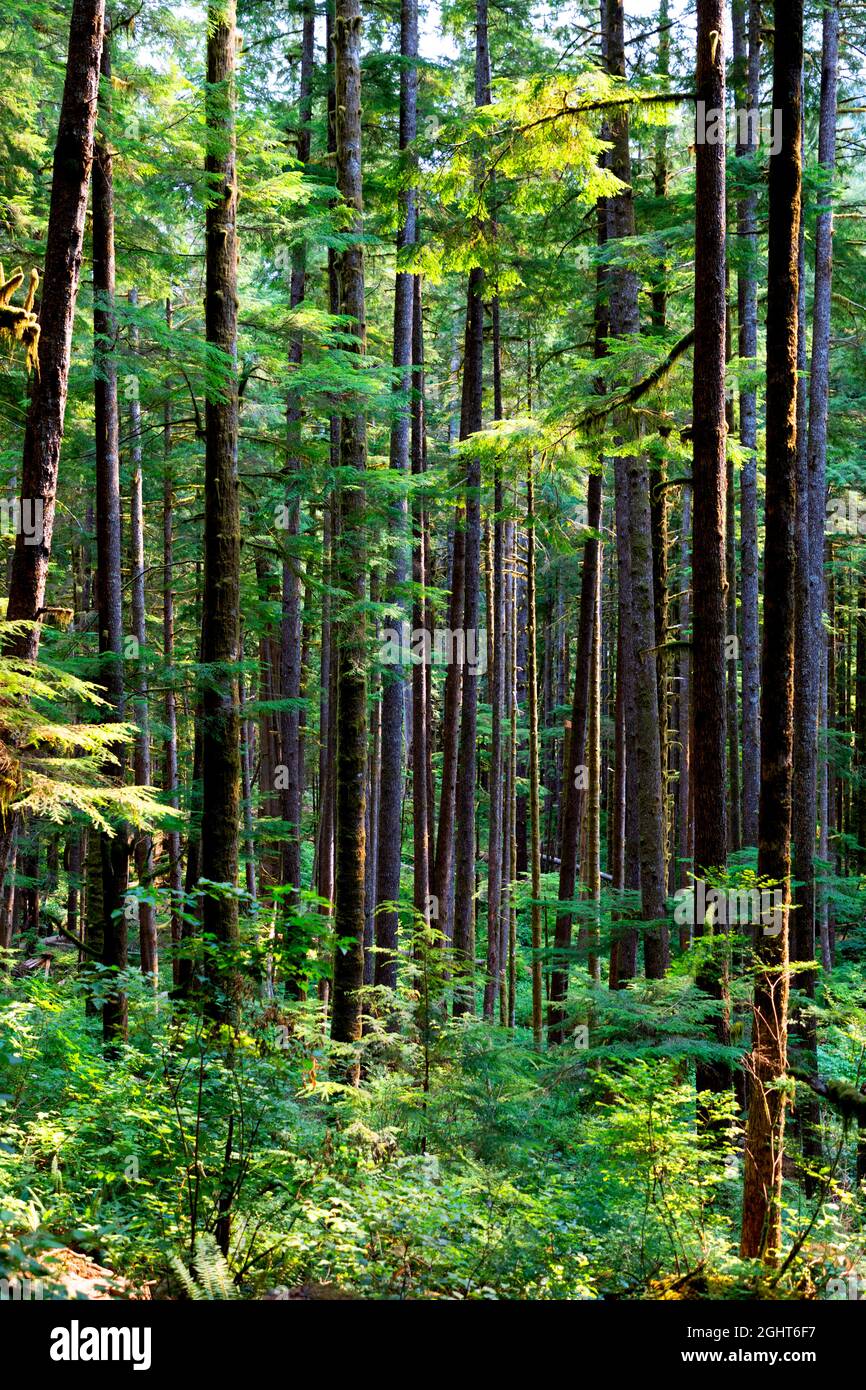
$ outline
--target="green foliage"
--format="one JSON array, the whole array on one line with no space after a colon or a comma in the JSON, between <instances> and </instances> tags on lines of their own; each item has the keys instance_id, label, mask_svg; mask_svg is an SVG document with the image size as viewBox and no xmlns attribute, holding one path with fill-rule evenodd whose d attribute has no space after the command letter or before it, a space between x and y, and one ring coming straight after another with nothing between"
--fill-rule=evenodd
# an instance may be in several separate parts
<instances>
[{"instance_id":1,"label":"green foliage","mask_svg":"<svg viewBox=\"0 0 866 1390\"><path fill-rule=\"evenodd\" d=\"M130 972L130 1044L107 1061L97 1025L81 1008L84 982L73 975L14 983L0 998L0 1266L5 1274L39 1271L39 1252L68 1243L133 1279L191 1298L256 1297L316 1284L375 1298L569 1298L681 1296L654 1286L710 1269L732 1296L751 1274L737 1259L742 1134L733 1096L718 1100L717 1124L697 1130L688 1048L690 1021L679 1005L680 1047L665 1048L664 1010L613 996L610 1010L600 1007L607 992L592 991L591 1047L538 1056L527 1033L450 1020L436 1005L448 973L422 952L412 978L391 1004L372 991L361 1088L345 1087L326 1080L333 1048L323 1035L321 1009L316 1000L291 1004L247 999L241 1031L231 1040L177 1003L159 1002ZM846 1187L838 1164L828 1196L784 1287L827 1260L826 1249L847 1253L862 1222L861 1199ZM227 1259L214 1246L220 1203L231 1192L232 1237ZM652 1016L656 1037L630 1056L624 1029ZM791 1189L785 1193L791 1239L810 1219ZM862 1028L860 1016L837 1001L835 1035ZM854 1141L828 1111L827 1123L851 1156Z\"/></svg>"},{"instance_id":2,"label":"green foliage","mask_svg":"<svg viewBox=\"0 0 866 1390\"><path fill-rule=\"evenodd\" d=\"M67 821L76 813L110 834L113 821L126 820L138 828L169 822L173 819L148 788L115 785L106 770L117 764L117 748L131 744L136 732L134 724L69 722L70 714L87 715L108 705L96 688L57 666L44 662L32 663L0 655L0 814L5 818L11 811L28 812L54 824ZM28 624L0 622L0 639L19 634Z\"/></svg>"}]
</instances>

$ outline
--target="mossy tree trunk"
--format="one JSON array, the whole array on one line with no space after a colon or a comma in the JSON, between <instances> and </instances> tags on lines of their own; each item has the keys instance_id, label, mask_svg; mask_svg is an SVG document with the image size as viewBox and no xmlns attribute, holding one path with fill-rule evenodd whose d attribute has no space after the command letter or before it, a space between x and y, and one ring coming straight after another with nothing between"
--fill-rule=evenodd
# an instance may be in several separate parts
<instances>
[{"instance_id":1,"label":"mossy tree trunk","mask_svg":"<svg viewBox=\"0 0 866 1390\"><path fill-rule=\"evenodd\" d=\"M201 877L222 887L205 893L202 906L202 929L222 954L213 973L212 1011L222 1020L235 1021L238 1010L236 973L227 958L238 941L237 871L240 783L238 691L240 534L237 467L238 433L237 340L237 192L235 142L235 75L237 36L234 0L211 4L208 17L206 123L207 138L206 171L207 176L205 322L206 340L220 355L222 378L218 389L210 389L206 403L204 554L201 655L204 671L201 694Z\"/></svg>"},{"instance_id":2,"label":"mossy tree trunk","mask_svg":"<svg viewBox=\"0 0 866 1390\"><path fill-rule=\"evenodd\" d=\"M803 56L803 0L793 0L775 9L772 105L781 120L781 148L770 160L767 324L766 499L761 721L761 774L758 873L781 888L785 905L758 935L751 1070L752 1077L746 1137L741 1254L775 1264L781 1244L781 1192L786 1098L778 1084L785 1074L788 995L790 854L792 788L797 430L798 250L801 207L801 87Z\"/></svg>"},{"instance_id":3,"label":"mossy tree trunk","mask_svg":"<svg viewBox=\"0 0 866 1390\"><path fill-rule=\"evenodd\" d=\"M87 199L94 148L94 137L104 21L104 0L74 0L70 23L65 81L54 155L40 307L39 372L34 381L26 419L21 482L22 505L43 504L42 529L37 545L18 532L11 567L6 618L33 622L35 626L7 645L10 653L34 661L39 649L39 617L44 603L46 580L51 552L60 454L67 396L73 325L81 270ZM0 875L5 875L13 843L16 817L10 817L0 832Z\"/></svg>"},{"instance_id":4,"label":"mossy tree trunk","mask_svg":"<svg viewBox=\"0 0 866 1390\"><path fill-rule=\"evenodd\" d=\"M694 861L697 906L700 884L727 866L726 705L725 649L727 592L726 527L726 258L725 145L704 140L696 145L694 373L693 382L693 528L695 540L692 553L692 778L696 793L694 801ZM725 80L722 0L699 0L696 89L707 110L725 111ZM728 1041L727 950L723 942L706 947L697 983L716 1004L714 1039L723 1046ZM728 1065L715 1061L696 1066L697 1091L725 1091L731 1083ZM695 937L712 936L718 925L695 914Z\"/></svg>"},{"instance_id":5,"label":"mossy tree trunk","mask_svg":"<svg viewBox=\"0 0 866 1390\"><path fill-rule=\"evenodd\" d=\"M401 663L383 671L376 898L376 936L375 983L395 988L398 921L396 905L400 891L400 880L405 759L406 675ZM390 467L404 477L411 471L412 411L409 393L412 386L414 275L398 268L395 283L392 361L399 400L390 435ZM403 156L417 135L417 98L418 14L416 0L401 0L400 145ZM399 623L402 631L406 606L404 590L407 573L407 505L402 494L394 505L391 516L392 536L395 543L393 566L386 580L386 597L391 609L389 624ZM404 189L399 200L398 258L416 243L417 195L411 184Z\"/></svg>"},{"instance_id":6,"label":"mossy tree trunk","mask_svg":"<svg viewBox=\"0 0 866 1390\"><path fill-rule=\"evenodd\" d=\"M338 624L335 801L335 927L338 945L335 957L331 1035L334 1041L350 1045L360 1041L362 1024L363 945L365 914L367 723L366 628L363 606L366 594L365 512L366 422L359 401L354 412L343 416L340 423L339 463L345 479L340 496L339 533L335 539L337 582L347 599ZM361 16L359 0L337 0L335 18L336 161L338 190L352 214L351 239L335 260L340 312L351 321L358 369L362 368L365 350L365 295L362 226L361 101L360 50ZM361 1071L356 1058L342 1069L349 1083L357 1083Z\"/></svg>"},{"instance_id":7,"label":"mossy tree trunk","mask_svg":"<svg viewBox=\"0 0 866 1390\"><path fill-rule=\"evenodd\" d=\"M117 330L115 306L114 198L112 156L107 136L103 132L97 137L93 170L94 399L95 415L97 573L97 601L99 628L100 680L110 711L109 720L122 721L125 713L122 584L121 502L118 389L115 349ZM117 825L113 834L99 832L103 879L103 966L116 972L124 972L128 962L126 898L129 868L129 846L126 826ZM103 1034L111 1045L126 1038L128 1005L124 989L110 987L103 1006ZM106 29L101 62L102 96L110 100L111 80L110 30ZM110 776L121 784L126 769L122 744L113 749L119 765L109 765Z\"/></svg>"}]
</instances>

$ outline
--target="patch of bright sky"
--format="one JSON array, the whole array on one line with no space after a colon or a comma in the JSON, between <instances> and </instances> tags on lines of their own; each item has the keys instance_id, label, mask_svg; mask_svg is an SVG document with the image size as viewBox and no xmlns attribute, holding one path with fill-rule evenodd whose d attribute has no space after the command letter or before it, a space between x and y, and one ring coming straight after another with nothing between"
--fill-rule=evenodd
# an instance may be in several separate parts
<instances>
[{"instance_id":1,"label":"patch of bright sky","mask_svg":"<svg viewBox=\"0 0 866 1390\"><path fill-rule=\"evenodd\" d=\"M443 33L441 26L441 7L437 0L421 0L419 16L419 47L421 56L432 62L444 62L457 56L457 47L452 37ZM626 0L625 11L627 21L634 18L650 20L658 16L658 0ZM691 13L695 5L687 0L673 0L670 9L671 17L676 19L682 17L687 25L694 23ZM537 6L537 12L540 16L546 10L550 13L554 7L543 3ZM555 9L561 12L562 5L555 5Z\"/></svg>"}]
</instances>

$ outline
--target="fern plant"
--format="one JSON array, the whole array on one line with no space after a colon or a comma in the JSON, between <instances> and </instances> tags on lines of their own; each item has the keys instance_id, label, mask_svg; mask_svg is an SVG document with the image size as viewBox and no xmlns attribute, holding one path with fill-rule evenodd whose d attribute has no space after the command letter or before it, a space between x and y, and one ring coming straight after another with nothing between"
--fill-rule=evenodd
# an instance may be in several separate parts
<instances>
[{"instance_id":1,"label":"fern plant","mask_svg":"<svg viewBox=\"0 0 866 1390\"><path fill-rule=\"evenodd\" d=\"M171 1256L171 1265L187 1296L194 1301L216 1301L235 1300L238 1295L227 1261L219 1249L213 1236L209 1232L197 1236L192 1267L188 1268L178 1256Z\"/></svg>"}]
</instances>

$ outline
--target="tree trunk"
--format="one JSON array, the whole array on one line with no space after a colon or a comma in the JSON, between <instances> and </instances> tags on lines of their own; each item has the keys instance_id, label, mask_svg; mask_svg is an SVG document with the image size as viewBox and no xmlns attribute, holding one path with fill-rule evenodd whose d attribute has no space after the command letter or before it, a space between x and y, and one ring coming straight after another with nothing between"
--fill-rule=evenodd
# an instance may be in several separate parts
<instances>
[{"instance_id":1,"label":"tree trunk","mask_svg":"<svg viewBox=\"0 0 866 1390\"><path fill-rule=\"evenodd\" d=\"M586 814L586 863L583 873L586 897L593 905L593 916L587 931L588 947L588 971L593 984L601 984L600 942L601 876L600 841L601 781L601 666L602 662L601 621L602 570L603 556L600 544L595 576L593 637L589 697L587 751L588 787Z\"/></svg>"},{"instance_id":2,"label":"tree trunk","mask_svg":"<svg viewBox=\"0 0 866 1390\"><path fill-rule=\"evenodd\" d=\"M726 321L726 252L725 145L704 140L696 145L694 373L693 382L693 527L696 540L692 554L692 780L699 792L694 802L695 936L714 935L715 920L704 921L697 908L708 876L726 869L727 851L725 639L728 584L726 570L726 408L725 395ZM724 0L698 0L696 94L707 110L725 111ZM727 948L723 941L704 959L697 985L719 1004L713 1025L716 1041L725 1046L729 1036L727 992ZM725 1091L730 1084L730 1068L718 1061L696 1065L697 1091Z\"/></svg>"},{"instance_id":3,"label":"tree trunk","mask_svg":"<svg viewBox=\"0 0 866 1390\"><path fill-rule=\"evenodd\" d=\"M134 716L139 732L136 738L134 754L135 785L149 788L152 778L148 698L145 572L144 519L141 432L141 416L137 378L134 378L129 413L132 464L130 541L132 576L132 629L136 644L137 677ZM158 988L159 978L155 911L152 903L141 898L138 904L139 931L142 972L151 977L154 988ZM150 891L153 878L153 842L149 833L140 830L135 835L134 854L139 886ZM136 353L138 346L138 330L133 324L131 331L131 348ZM138 302L138 291L134 288L129 291L129 302L134 310Z\"/></svg>"},{"instance_id":4,"label":"tree trunk","mask_svg":"<svg viewBox=\"0 0 866 1390\"><path fill-rule=\"evenodd\" d=\"M376 902L378 909L376 923L377 953L375 971L376 983L396 987L396 957L398 922L396 906L400 891L402 810L404 783L404 741L406 674L400 664L383 671L382 722L382 749ZM409 394L412 385L414 276L398 268L395 283L392 357L398 406L390 434L390 466L404 477L411 467L411 405ZM402 0L401 8L399 149L404 153L417 135L417 80L418 24L417 0ZM405 498L401 496L391 515L392 537L397 541L390 583L391 624L395 621L393 610L399 610L401 633L407 563L406 545L407 513ZM400 225L397 238L397 259L416 243L416 191L411 185L402 190L399 202Z\"/></svg>"},{"instance_id":5,"label":"tree trunk","mask_svg":"<svg viewBox=\"0 0 866 1390\"><path fill-rule=\"evenodd\" d=\"M664 921L665 907L664 838L657 683L649 478L645 459L616 459L617 525L628 539L628 574L621 573L622 617L627 628L623 656L632 678L626 689L626 727L633 731L632 792L627 798L636 819L644 941L645 969L651 979L664 975L668 959L667 927ZM608 199L608 239L631 237L635 232L627 110L621 110L611 120L611 148L608 158L612 171L628 186L624 192ZM630 268L610 268L610 337L626 337L639 333L638 280ZM621 78L625 73L622 0L607 0L607 60L610 73Z\"/></svg>"},{"instance_id":6,"label":"tree trunk","mask_svg":"<svg viewBox=\"0 0 866 1390\"><path fill-rule=\"evenodd\" d=\"M428 696L429 664L417 661L412 667L412 777L413 799L413 903L417 919L433 925L431 914L431 818L428 791L431 778L430 736L431 710ZM419 479L426 469L426 438L423 323L422 318L421 276L413 276L413 390L411 432L411 466L413 478ZM412 509L412 576L415 589L412 626L415 631L428 631L426 589L429 577L429 556L426 517L421 505L416 499Z\"/></svg>"},{"instance_id":7,"label":"tree trunk","mask_svg":"<svg viewBox=\"0 0 866 1390\"><path fill-rule=\"evenodd\" d=\"M688 865L692 852L690 805L691 753L691 649L682 650L679 660L678 708L679 730L678 841L680 864L677 887L689 884ZM681 595L679 609L679 634L682 641L691 626L690 542L691 538L691 488L688 484L683 487L680 543ZM687 925L680 939L681 948L686 950L692 940Z\"/></svg>"},{"instance_id":8,"label":"tree trunk","mask_svg":"<svg viewBox=\"0 0 866 1390\"><path fill-rule=\"evenodd\" d=\"M827 179L827 188L821 191L815 233L815 281L810 382L808 451L810 490L810 605L813 629L820 653L821 684L819 727L826 732L830 725L830 662L833 622L825 637L822 618L826 598L825 555L826 468L833 232L833 218L830 183L835 162L839 12L838 0L830 0L823 13L822 70L819 142L819 161ZM823 753L819 773L819 856L825 863L829 858L829 758ZM828 893L817 891L816 915L820 917L822 956L828 969L830 955L827 928Z\"/></svg>"},{"instance_id":9,"label":"tree trunk","mask_svg":"<svg viewBox=\"0 0 866 1390\"><path fill-rule=\"evenodd\" d=\"M163 439L163 660L166 672L164 762L163 786L170 805L177 808L179 792L178 767L177 701L174 685L174 480L171 457L172 442L171 399L167 387L164 411ZM177 990L181 981L180 961L177 954L182 938L182 903L183 888L180 832L173 830L166 835L165 846L169 858L168 883L170 898L170 933L173 951L172 956L173 987ZM166 325L170 331L172 324L171 296L165 301Z\"/></svg>"},{"instance_id":10,"label":"tree trunk","mask_svg":"<svg viewBox=\"0 0 866 1390\"><path fill-rule=\"evenodd\" d=\"M488 677L491 718L488 854L487 953L487 972L484 994L484 1017L493 1021L497 1000L501 997L504 967L501 928L504 836L503 829L504 799L503 774L503 711L505 691L505 612L503 486L501 469L497 461L494 474L494 507L492 555L488 609ZM500 306L498 296L492 301L493 342L494 420L501 420L503 415Z\"/></svg>"},{"instance_id":11,"label":"tree trunk","mask_svg":"<svg viewBox=\"0 0 866 1390\"><path fill-rule=\"evenodd\" d=\"M586 798L580 794L588 789L587 765L585 759L595 617L597 606L596 592L600 559L600 543L595 536L584 543L575 682L563 785L558 896L560 904L574 900L577 882L578 838L581 807ZM562 1042L568 984L568 952L571 946L573 912L560 909L557 913L554 942L556 957L550 985L549 1037L552 1044ZM588 480L587 497L587 524L592 531L599 532L601 524L602 485L600 474L592 474Z\"/></svg>"},{"instance_id":12,"label":"tree trunk","mask_svg":"<svg viewBox=\"0 0 866 1390\"><path fill-rule=\"evenodd\" d=\"M221 390L206 400L204 559L201 658L207 672L201 696L202 802L201 839L201 877L223 887L204 896L202 926L224 954L215 971L213 1007L217 1016L231 1022L238 1018L238 977L229 957L238 939L237 873L240 778L238 696L240 531L237 470L238 428L237 341L237 189L235 155L235 69L237 40L234 0L210 5L208 19L206 116L207 138L206 172L212 200L206 211L205 329L207 342L219 352L224 374Z\"/></svg>"},{"instance_id":13,"label":"tree trunk","mask_svg":"<svg viewBox=\"0 0 866 1390\"><path fill-rule=\"evenodd\" d=\"M106 138L96 140L93 179L94 385L95 417L97 562L100 679L113 721L124 720L121 510L117 376L115 345L117 330L115 311L114 203L111 149ZM103 878L103 965L121 973L127 968L127 933L126 894L128 879L127 827L120 825L112 835L102 831L99 836ZM127 997L121 988L110 988L103 1007L103 1031L106 1042L113 1045L127 1036ZM105 95L111 93L110 31L106 30L101 62ZM120 765L110 768L110 776L122 783L125 760L122 744L113 749Z\"/></svg>"},{"instance_id":14,"label":"tree trunk","mask_svg":"<svg viewBox=\"0 0 866 1390\"><path fill-rule=\"evenodd\" d=\"M816 892L814 859L818 808L817 742L822 669L826 654L823 624L824 592L824 527L826 504L826 455L832 260L832 210L829 202L819 210L816 227L815 288L807 435L804 399L798 415L798 483L796 537L797 575L795 650L793 809L793 875L798 884L790 952L792 962L811 962L816 956ZM838 7L835 1L824 10L819 159L828 181L824 196L830 198L829 182L835 162L836 99L838 48ZM811 1093L796 1105L803 1149L814 1166L821 1158L819 1102ZM795 1026L801 1052L800 1064L812 1074L817 1072L817 1030L813 1012L806 1010ZM815 998L815 970L797 972L796 988L810 998ZM800 367L806 352L805 325L802 321L799 337ZM809 1196L816 1190L816 1180L807 1169L805 1184ZM801 260L800 302L805 300L805 279ZM805 374L801 372L797 389L805 396Z\"/></svg>"},{"instance_id":15,"label":"tree trunk","mask_svg":"<svg viewBox=\"0 0 866 1390\"><path fill-rule=\"evenodd\" d=\"M280 686L282 699L290 704L280 712L279 723L282 761L285 767L285 784L282 797L282 819L288 823L288 837L283 846L281 881L292 889L291 902L297 906L301 878L300 854L303 789L303 763L300 733L300 707L302 676L301 559L292 546L300 534L300 481L301 405L296 391L290 389L286 412L287 434L287 467L292 480L287 495L287 550L282 569L282 609L280 663ZM298 162L304 167L310 156L315 24L315 10L312 0L304 0L296 149ZM300 244L293 253L290 289L290 308L296 311L306 296L306 247ZM289 352L289 367L296 371L303 361L303 340L300 333L293 336Z\"/></svg>"},{"instance_id":16,"label":"tree trunk","mask_svg":"<svg viewBox=\"0 0 866 1390\"><path fill-rule=\"evenodd\" d=\"M73 0L66 73L53 166L40 313L39 366L27 414L22 469L22 500L42 500L43 512L41 544L28 544L20 531L16 539L6 618L36 622L42 609L52 540L59 458L67 394L73 323L79 285L88 188L94 151L94 137L104 21L104 0ZM39 650L39 625L10 645L15 654L34 661Z\"/></svg>"},{"instance_id":17,"label":"tree trunk","mask_svg":"<svg viewBox=\"0 0 866 1390\"><path fill-rule=\"evenodd\" d=\"M462 692L455 806L454 954L457 979L454 1002L455 1015L474 1011L475 903L476 824L475 820L477 717L477 667L468 660L470 643L477 645L479 620L480 554L480 498L481 476L480 457L474 451L468 455L465 483L464 593L462 619ZM483 367L483 270L476 266L470 271L467 292L460 436L463 441L482 429ZM490 72L487 28L488 12L487 0L476 0L475 105L484 106L490 101Z\"/></svg>"},{"instance_id":18,"label":"tree trunk","mask_svg":"<svg viewBox=\"0 0 866 1390\"><path fill-rule=\"evenodd\" d=\"M583 552L577 656L569 737L566 741L560 823L560 858L558 896L560 902L572 901L575 893L581 797L580 790L588 785L583 774L592 656L595 638L594 625L598 607L596 593L601 555L599 540L594 537L585 542ZM550 981L549 1037L552 1043L563 1041L562 1027L568 991L568 951L571 945L572 913L557 911L554 944L557 957ZM605 270L599 265L596 274L596 292L594 310L594 356L600 359L607 351L608 316ZM587 488L587 526L594 531L601 529L602 481L600 472L589 477ZM603 246L607 239L607 207L605 199L598 199L596 211L598 245ZM600 378L596 388L603 390Z\"/></svg>"},{"instance_id":19,"label":"tree trunk","mask_svg":"<svg viewBox=\"0 0 866 1390\"><path fill-rule=\"evenodd\" d=\"M359 993L363 979L363 942L365 911L367 709L366 638L363 604L366 590L365 513L366 422L359 402L356 413L341 418L339 462L346 480L340 496L340 523L336 546L337 585L348 595L349 605L341 618L337 656L335 922L338 943L334 971L332 1037L337 1043L356 1044L361 1038L362 1011ZM353 350L361 366L365 350L365 298L362 229L361 100L360 55L361 14L359 0L336 0L335 61L337 186L344 201L354 213L349 242L336 258L340 312L350 320L355 337ZM357 1084L360 1066L355 1056L340 1069L350 1084Z\"/></svg>"},{"instance_id":20,"label":"tree trunk","mask_svg":"<svg viewBox=\"0 0 866 1390\"><path fill-rule=\"evenodd\" d=\"M40 310L39 369L33 387L26 419L21 482L22 506L42 505L42 528L36 545L19 530L12 559L6 617L8 621L26 620L35 626L5 645L8 653L34 661L38 655L41 615L52 542L59 460L67 395L73 325L81 269L88 188L94 151L94 136L104 20L104 0L74 0L70 24L65 82L54 155ZM15 817L0 829L0 878L5 874L14 837Z\"/></svg>"},{"instance_id":21,"label":"tree trunk","mask_svg":"<svg viewBox=\"0 0 866 1390\"><path fill-rule=\"evenodd\" d=\"M757 437L756 391L749 385L740 390L740 442L747 454L741 473L741 522L742 730L742 833L746 845L757 845L760 771L758 572L757 491ZM738 203L737 214L743 264L738 277L739 356L753 364L757 355L757 193L750 190ZM761 0L748 0L748 51L746 46L745 23L746 0L735 0L733 8L734 59L739 71L745 66L745 91L740 87L737 96L737 108L758 111L760 92ZM738 137L736 152L739 157L755 154L758 135L750 121L745 141Z\"/></svg>"},{"instance_id":22,"label":"tree trunk","mask_svg":"<svg viewBox=\"0 0 866 1390\"><path fill-rule=\"evenodd\" d=\"M543 1045L542 952L541 887L541 840L540 817L537 664L536 635L536 548L533 461L530 457L527 479L527 549L528 664L527 675L529 707L530 819L531 872L532 1020L534 1045L540 1051Z\"/></svg>"},{"instance_id":23,"label":"tree trunk","mask_svg":"<svg viewBox=\"0 0 866 1390\"><path fill-rule=\"evenodd\" d=\"M761 723L761 777L758 872L782 891L783 905L758 936L757 952L761 969L755 981L751 1087L746 1139L741 1254L775 1264L781 1244L781 1199L785 1096L778 1086L787 1066L788 940L793 719L795 574L798 252L801 205L801 86L803 55L803 0L793 0L783 7L776 4L772 104L781 122L781 148L770 160L767 322L766 501Z\"/></svg>"}]
</instances>

